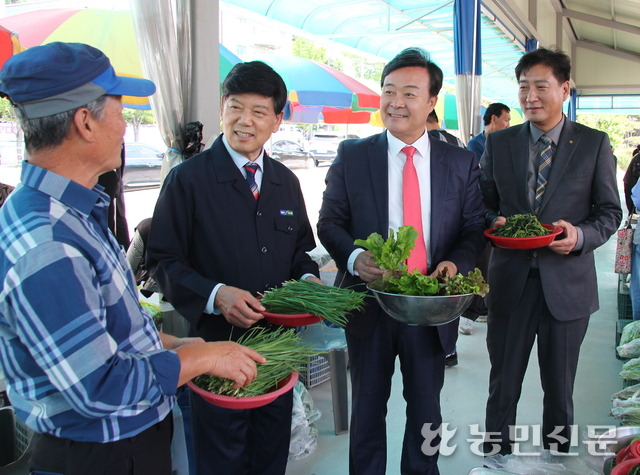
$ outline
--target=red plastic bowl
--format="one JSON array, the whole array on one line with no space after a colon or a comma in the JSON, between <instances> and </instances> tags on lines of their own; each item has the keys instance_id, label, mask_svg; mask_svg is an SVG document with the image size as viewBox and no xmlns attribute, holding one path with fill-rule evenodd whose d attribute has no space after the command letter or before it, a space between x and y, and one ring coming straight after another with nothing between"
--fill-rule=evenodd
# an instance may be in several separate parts
<instances>
[{"instance_id":1,"label":"red plastic bowl","mask_svg":"<svg viewBox=\"0 0 640 475\"><path fill-rule=\"evenodd\" d=\"M277 314L264 311L262 314L268 322L279 325L290 327L298 327L313 324L321 321L322 317L310 313L300 314Z\"/></svg>"},{"instance_id":2,"label":"red plastic bowl","mask_svg":"<svg viewBox=\"0 0 640 475\"><path fill-rule=\"evenodd\" d=\"M491 228L484 231L484 235L488 238L491 239L496 246L507 249L513 249L520 250L541 248L546 246L552 242L555 238L555 237L563 232L563 228L549 224L542 224L543 227L553 232L543 236L517 238L509 237L494 236L493 233L496 228Z\"/></svg>"},{"instance_id":3,"label":"red plastic bowl","mask_svg":"<svg viewBox=\"0 0 640 475\"><path fill-rule=\"evenodd\" d=\"M210 403L217 406L230 409L249 409L263 406L272 402L278 397L293 388L298 380L298 372L292 372L289 376L280 382L277 389L264 395L249 397L235 397L218 395L205 390L196 385L190 380L186 384L193 392L199 395L205 400Z\"/></svg>"},{"instance_id":4,"label":"red plastic bowl","mask_svg":"<svg viewBox=\"0 0 640 475\"><path fill-rule=\"evenodd\" d=\"M640 459L628 459L619 464L615 465L609 475L627 475L632 468L640 464Z\"/></svg>"}]
</instances>

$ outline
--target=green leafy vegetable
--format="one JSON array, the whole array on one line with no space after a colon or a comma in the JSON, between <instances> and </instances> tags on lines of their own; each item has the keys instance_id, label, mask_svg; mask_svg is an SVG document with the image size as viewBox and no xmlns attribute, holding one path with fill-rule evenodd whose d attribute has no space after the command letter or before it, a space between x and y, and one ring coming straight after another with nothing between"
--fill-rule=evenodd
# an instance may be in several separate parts
<instances>
[{"instance_id":1,"label":"green leafy vegetable","mask_svg":"<svg viewBox=\"0 0 640 475\"><path fill-rule=\"evenodd\" d=\"M379 233L371 233L366 240L358 239L354 241L354 244L365 248L372 252L375 262L382 270L399 271L407 270L405 262L409 256L411 251L415 246L415 241L418 236L418 233L413 226L401 226L396 234L393 229L389 229L389 237L385 241Z\"/></svg>"},{"instance_id":2,"label":"green leafy vegetable","mask_svg":"<svg viewBox=\"0 0 640 475\"><path fill-rule=\"evenodd\" d=\"M493 236L518 238L527 237L533 237L546 235L551 233L553 231L544 228L538 220L537 217L531 214L517 214L507 218L504 225L496 229L493 233Z\"/></svg>"},{"instance_id":3,"label":"green leafy vegetable","mask_svg":"<svg viewBox=\"0 0 640 475\"><path fill-rule=\"evenodd\" d=\"M640 320L632 322L628 324L623 328L619 344L621 346L626 344L636 339L640 338Z\"/></svg>"},{"instance_id":4,"label":"green leafy vegetable","mask_svg":"<svg viewBox=\"0 0 640 475\"><path fill-rule=\"evenodd\" d=\"M261 304L271 313L288 314L310 313L322 317L330 322L344 327L348 321L347 316L350 311L363 309L364 294L351 289L320 285L314 282L306 280L299 281L291 280L284 283L281 287L272 289L262 294Z\"/></svg>"},{"instance_id":5,"label":"green leafy vegetable","mask_svg":"<svg viewBox=\"0 0 640 475\"><path fill-rule=\"evenodd\" d=\"M611 415L619 420L621 425L640 425L640 406L628 406L624 407L613 407L610 413Z\"/></svg>"},{"instance_id":6,"label":"green leafy vegetable","mask_svg":"<svg viewBox=\"0 0 640 475\"><path fill-rule=\"evenodd\" d=\"M634 358L630 360L623 364L620 374L621 377L628 380L640 380L640 357L638 358Z\"/></svg>"},{"instance_id":7,"label":"green leafy vegetable","mask_svg":"<svg viewBox=\"0 0 640 475\"><path fill-rule=\"evenodd\" d=\"M457 274L450 277L448 276L444 277L444 295L476 294L482 297L486 296L489 290L489 286L485 281L479 268L475 268L472 272L471 270L466 277L461 274Z\"/></svg>"},{"instance_id":8,"label":"green leafy vegetable","mask_svg":"<svg viewBox=\"0 0 640 475\"><path fill-rule=\"evenodd\" d=\"M255 327L238 339L238 343L253 349L266 358L266 363L258 365L258 373L256 379L246 387L233 389L234 382L228 379L207 375L201 375L193 379L194 384L207 391L222 395L237 397L243 397L258 396L270 392L283 380L294 371L301 371L308 362L309 358L319 353L309 345L304 343L293 328L286 330L282 328L275 331L271 331L263 327Z\"/></svg>"},{"instance_id":9,"label":"green leafy vegetable","mask_svg":"<svg viewBox=\"0 0 640 475\"><path fill-rule=\"evenodd\" d=\"M440 285L437 278L423 275L415 268L411 274L407 273L397 278L393 277L388 280L385 286L384 291L391 293L420 296L427 295L436 295L440 289Z\"/></svg>"},{"instance_id":10,"label":"green leafy vegetable","mask_svg":"<svg viewBox=\"0 0 640 475\"><path fill-rule=\"evenodd\" d=\"M368 249L373 255L374 262L384 271L383 276L369 284L373 289L390 293L419 296L437 295L442 296L448 295L477 294L484 297L489 290L480 270L476 268L466 276L460 274L450 277L443 273L435 277L422 275L416 268L409 274L405 262L414 246L418 234L412 226L401 226L397 234L390 228L389 237L385 240L377 233L371 233L366 240L358 239L353 243Z\"/></svg>"}]
</instances>

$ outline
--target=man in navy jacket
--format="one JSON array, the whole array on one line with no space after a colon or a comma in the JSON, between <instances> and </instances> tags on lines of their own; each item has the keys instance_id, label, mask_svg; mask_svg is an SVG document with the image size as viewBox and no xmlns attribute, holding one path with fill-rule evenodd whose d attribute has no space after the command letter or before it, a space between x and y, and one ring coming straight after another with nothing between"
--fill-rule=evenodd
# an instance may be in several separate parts
<instances>
[{"instance_id":1,"label":"man in navy jacket","mask_svg":"<svg viewBox=\"0 0 640 475\"><path fill-rule=\"evenodd\" d=\"M255 61L236 65L224 81L222 111L223 133L208 150L192 157L172 170L166 178L155 209L148 244L148 267L166 298L191 324L190 334L208 340L236 340L250 327L261 322L263 308L256 295L292 279L308 278L319 283L318 267L307 253L316 246L298 179L289 169L266 155L262 146L280 126L287 94L282 78L266 64ZM195 455L198 473L250 473L281 474L285 472L289 443L293 393L289 392L268 405L251 410L233 410L214 407L193 393L191 400Z\"/></svg>"}]
</instances>

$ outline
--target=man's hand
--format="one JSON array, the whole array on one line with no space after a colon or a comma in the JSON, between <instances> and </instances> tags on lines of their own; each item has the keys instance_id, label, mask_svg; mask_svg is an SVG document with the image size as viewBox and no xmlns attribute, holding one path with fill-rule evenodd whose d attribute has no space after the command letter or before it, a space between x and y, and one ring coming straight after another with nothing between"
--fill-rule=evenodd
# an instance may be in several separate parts
<instances>
[{"instance_id":1,"label":"man's hand","mask_svg":"<svg viewBox=\"0 0 640 475\"><path fill-rule=\"evenodd\" d=\"M562 239L552 241L547 247L552 251L558 254L565 255L569 254L576 246L578 238L578 233L575 227L570 223L564 220L559 220L552 223L553 225L563 227Z\"/></svg>"},{"instance_id":2,"label":"man's hand","mask_svg":"<svg viewBox=\"0 0 640 475\"><path fill-rule=\"evenodd\" d=\"M235 388L246 386L252 382L257 376L257 370L256 363L266 363L265 358L254 350L230 341L222 341L191 344L180 346L175 351L178 355L181 366L178 381L179 386L199 375L206 374L233 380Z\"/></svg>"},{"instance_id":3,"label":"man's hand","mask_svg":"<svg viewBox=\"0 0 640 475\"><path fill-rule=\"evenodd\" d=\"M235 287L225 285L220 287L215 297L214 306L221 311L225 319L231 324L241 328L248 328L264 317L258 312L266 310L256 298L246 291Z\"/></svg>"},{"instance_id":4,"label":"man's hand","mask_svg":"<svg viewBox=\"0 0 640 475\"><path fill-rule=\"evenodd\" d=\"M215 376L233 380L235 383L233 388L244 387L251 383L257 377L257 370L256 363L265 363L266 359L254 350L236 343L235 342L210 342L205 344L209 346L209 352L208 356L211 363L210 369L204 373Z\"/></svg>"},{"instance_id":5,"label":"man's hand","mask_svg":"<svg viewBox=\"0 0 640 475\"><path fill-rule=\"evenodd\" d=\"M321 285L325 285L324 284L321 279L315 276L310 276L303 280L305 280L310 281Z\"/></svg>"},{"instance_id":6,"label":"man's hand","mask_svg":"<svg viewBox=\"0 0 640 475\"><path fill-rule=\"evenodd\" d=\"M458 272L457 266L453 262L449 261L441 261L436 267L434 271L430 276L434 277L438 276L441 272L446 270L446 275L451 277L457 274Z\"/></svg>"},{"instance_id":7,"label":"man's hand","mask_svg":"<svg viewBox=\"0 0 640 475\"><path fill-rule=\"evenodd\" d=\"M492 227L499 227L503 226L506 222L506 218L503 216L499 216L495 218L493 222Z\"/></svg>"},{"instance_id":8,"label":"man's hand","mask_svg":"<svg viewBox=\"0 0 640 475\"><path fill-rule=\"evenodd\" d=\"M382 276L384 271L380 269L373 259L373 254L369 251L359 253L354 262L354 270L363 281L368 283L373 281Z\"/></svg>"}]
</instances>

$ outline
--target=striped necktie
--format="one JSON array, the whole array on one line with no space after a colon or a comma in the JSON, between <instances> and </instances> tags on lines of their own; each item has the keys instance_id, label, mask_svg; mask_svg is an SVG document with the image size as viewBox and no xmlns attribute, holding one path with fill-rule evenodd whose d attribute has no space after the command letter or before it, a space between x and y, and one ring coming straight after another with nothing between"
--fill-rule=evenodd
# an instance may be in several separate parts
<instances>
[{"instance_id":1,"label":"striped necktie","mask_svg":"<svg viewBox=\"0 0 640 475\"><path fill-rule=\"evenodd\" d=\"M422 222L422 217L419 182L417 172L413 162L413 158L416 148L412 146L408 146L401 149L406 156L406 160L403 169L402 188L403 210L403 220L405 225L412 225L418 233L418 237L415 246L407 260L408 271L411 272L415 269L426 275L428 267L427 262L427 255Z\"/></svg>"},{"instance_id":2,"label":"striped necktie","mask_svg":"<svg viewBox=\"0 0 640 475\"><path fill-rule=\"evenodd\" d=\"M249 162L243 166L246 171L246 180L253 195L256 200L258 199L259 195L259 191L258 186L255 179L255 175L259 167L259 165L253 162Z\"/></svg>"},{"instance_id":3,"label":"striped necktie","mask_svg":"<svg viewBox=\"0 0 640 475\"><path fill-rule=\"evenodd\" d=\"M553 141L546 135L542 135L539 140L541 144L541 150L538 159L538 168L537 183L535 197L535 214L538 215L545 190L552 162L554 147Z\"/></svg>"}]
</instances>

